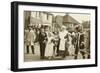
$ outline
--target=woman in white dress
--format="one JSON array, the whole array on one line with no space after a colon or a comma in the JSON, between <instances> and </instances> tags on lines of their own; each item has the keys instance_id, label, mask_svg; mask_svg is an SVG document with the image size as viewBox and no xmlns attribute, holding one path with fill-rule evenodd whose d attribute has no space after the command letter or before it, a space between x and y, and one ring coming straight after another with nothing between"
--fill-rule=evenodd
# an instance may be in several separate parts
<instances>
[{"instance_id":1,"label":"woman in white dress","mask_svg":"<svg viewBox=\"0 0 100 73\"><path fill-rule=\"evenodd\" d=\"M49 58L47 59L53 59L53 53L54 55L53 48L54 44L53 43L53 34L49 31L48 30L47 37L48 41L47 42L45 52L45 56Z\"/></svg>"}]
</instances>

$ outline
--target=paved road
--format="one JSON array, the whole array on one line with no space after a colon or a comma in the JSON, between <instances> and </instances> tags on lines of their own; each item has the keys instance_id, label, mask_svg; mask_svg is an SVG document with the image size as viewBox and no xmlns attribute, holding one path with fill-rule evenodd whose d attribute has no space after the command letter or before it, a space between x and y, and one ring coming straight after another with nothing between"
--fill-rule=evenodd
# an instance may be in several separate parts
<instances>
[{"instance_id":1,"label":"paved road","mask_svg":"<svg viewBox=\"0 0 100 73\"><path fill-rule=\"evenodd\" d=\"M37 61L41 61L40 56L40 52L38 44L36 44L35 49L35 54L32 54L31 49L29 50L30 52L30 54L26 54L26 48L25 50L24 61L26 62ZM74 59L74 56L66 56L65 60L70 60ZM79 52L78 57L78 59L82 59L82 56ZM55 58L59 59L57 58L61 59L60 56ZM87 55L86 56L87 58Z\"/></svg>"}]
</instances>

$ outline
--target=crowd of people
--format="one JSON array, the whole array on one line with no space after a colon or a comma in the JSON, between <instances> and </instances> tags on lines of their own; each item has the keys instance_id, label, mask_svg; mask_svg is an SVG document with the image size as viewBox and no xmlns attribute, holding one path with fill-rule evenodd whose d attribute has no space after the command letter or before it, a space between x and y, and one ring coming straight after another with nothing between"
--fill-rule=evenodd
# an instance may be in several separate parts
<instances>
[{"instance_id":1,"label":"crowd of people","mask_svg":"<svg viewBox=\"0 0 100 73\"><path fill-rule=\"evenodd\" d=\"M42 26L39 28L35 28L32 26L27 26L29 27L25 29L24 37L25 45L27 50L27 54L29 54L29 47L30 45L33 54L35 54L34 50L37 48L34 48L35 44L35 43L39 43L40 51L40 59L55 59L55 57L59 56L63 59L67 57L65 56L70 56L68 55L74 56L74 59L78 59L78 54L80 51L80 55L81 53L83 59L87 58L85 56L85 54L88 54L88 59L90 56L89 50L88 52L87 49L90 49L90 44L88 43L88 47L87 48L86 43L85 39L86 41L88 37L88 39L87 43L88 42L90 42L89 38L90 40L89 36L87 37L84 35L87 35L83 32L83 28L81 26L77 25L74 30L75 31L71 31L67 30L68 29L64 26L61 27L61 30L57 31L52 31L51 32L50 27L46 27L46 28Z\"/></svg>"}]
</instances>

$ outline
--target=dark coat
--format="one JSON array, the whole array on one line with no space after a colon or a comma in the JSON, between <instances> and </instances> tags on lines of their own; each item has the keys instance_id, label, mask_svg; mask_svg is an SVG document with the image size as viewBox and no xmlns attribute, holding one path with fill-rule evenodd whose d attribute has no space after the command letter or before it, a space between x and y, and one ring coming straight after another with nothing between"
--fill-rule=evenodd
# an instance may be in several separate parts
<instances>
[{"instance_id":1,"label":"dark coat","mask_svg":"<svg viewBox=\"0 0 100 73\"><path fill-rule=\"evenodd\" d=\"M80 35L79 46L80 49L84 49L85 48L84 39L84 34L82 32Z\"/></svg>"},{"instance_id":2,"label":"dark coat","mask_svg":"<svg viewBox=\"0 0 100 73\"><path fill-rule=\"evenodd\" d=\"M84 44L84 34L83 33L79 34L81 33L76 33L76 35L74 39L74 42L76 46L76 49L83 49L85 45Z\"/></svg>"},{"instance_id":3,"label":"dark coat","mask_svg":"<svg viewBox=\"0 0 100 73\"><path fill-rule=\"evenodd\" d=\"M40 49L40 58L43 59L44 59L45 55L45 51L47 39L47 34L45 33L41 33L40 31L39 35L39 39Z\"/></svg>"},{"instance_id":4,"label":"dark coat","mask_svg":"<svg viewBox=\"0 0 100 73\"><path fill-rule=\"evenodd\" d=\"M45 33L41 33L40 31L38 39L40 44L45 44L44 41L47 41L47 34Z\"/></svg>"}]
</instances>

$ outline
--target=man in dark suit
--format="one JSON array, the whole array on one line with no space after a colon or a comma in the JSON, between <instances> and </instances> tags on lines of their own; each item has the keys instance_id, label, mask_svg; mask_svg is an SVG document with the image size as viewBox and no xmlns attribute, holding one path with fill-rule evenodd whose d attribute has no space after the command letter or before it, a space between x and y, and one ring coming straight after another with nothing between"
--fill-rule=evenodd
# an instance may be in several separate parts
<instances>
[{"instance_id":1,"label":"man in dark suit","mask_svg":"<svg viewBox=\"0 0 100 73\"><path fill-rule=\"evenodd\" d=\"M80 52L82 55L83 59L85 59L86 50L85 47L85 36L84 38L85 34L82 32L84 31L80 32L80 40L79 41L80 45L79 43Z\"/></svg>"},{"instance_id":2,"label":"man in dark suit","mask_svg":"<svg viewBox=\"0 0 100 73\"><path fill-rule=\"evenodd\" d=\"M74 59L77 59L78 55L78 51L79 52L82 54L83 59L85 59L85 49L84 36L83 30L82 26L78 26L76 27L75 40L75 55Z\"/></svg>"},{"instance_id":3,"label":"man in dark suit","mask_svg":"<svg viewBox=\"0 0 100 73\"><path fill-rule=\"evenodd\" d=\"M47 39L47 34L45 32L43 27L41 28L40 29L39 38L40 50L40 59L45 59L45 51Z\"/></svg>"},{"instance_id":4,"label":"man in dark suit","mask_svg":"<svg viewBox=\"0 0 100 73\"><path fill-rule=\"evenodd\" d=\"M75 31L74 43L75 51L75 55L74 59L77 59L78 58L79 46L80 33L79 30L80 32L79 27L80 26L76 26Z\"/></svg>"}]
</instances>

